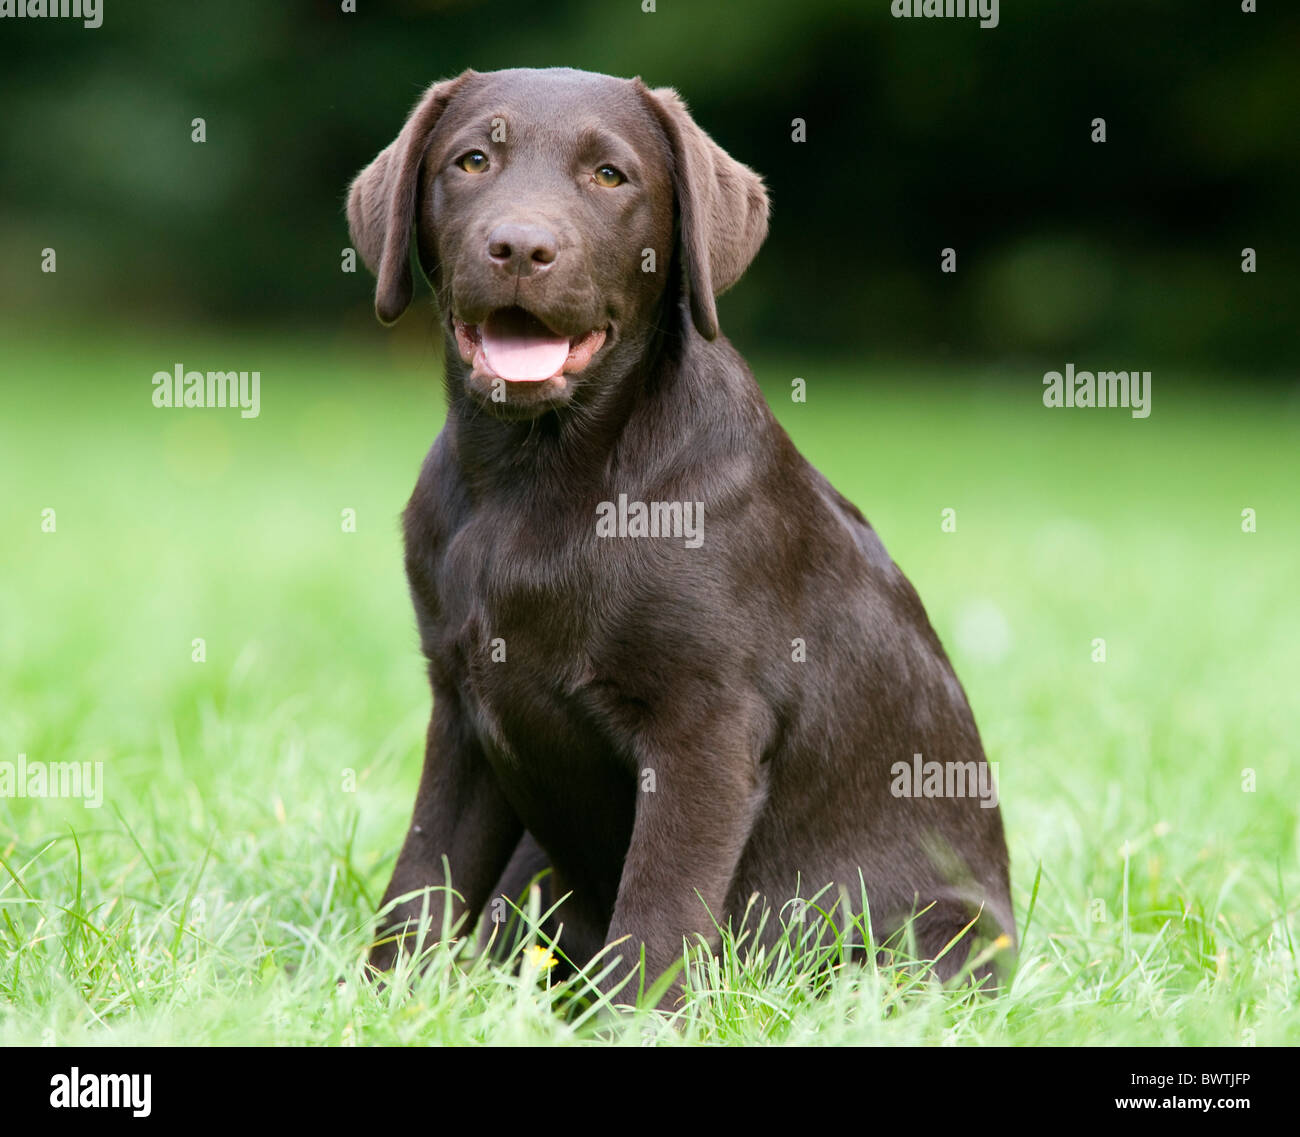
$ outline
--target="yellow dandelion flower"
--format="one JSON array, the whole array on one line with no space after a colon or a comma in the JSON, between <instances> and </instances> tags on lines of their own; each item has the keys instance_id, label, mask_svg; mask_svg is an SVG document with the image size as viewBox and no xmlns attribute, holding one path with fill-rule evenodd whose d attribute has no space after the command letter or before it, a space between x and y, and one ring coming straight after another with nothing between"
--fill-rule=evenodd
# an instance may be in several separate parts
<instances>
[{"instance_id":1,"label":"yellow dandelion flower","mask_svg":"<svg viewBox=\"0 0 1300 1137\"><path fill-rule=\"evenodd\" d=\"M535 968L548 970L554 967L558 962L554 955L545 947L535 945L526 949L525 956L530 965Z\"/></svg>"}]
</instances>

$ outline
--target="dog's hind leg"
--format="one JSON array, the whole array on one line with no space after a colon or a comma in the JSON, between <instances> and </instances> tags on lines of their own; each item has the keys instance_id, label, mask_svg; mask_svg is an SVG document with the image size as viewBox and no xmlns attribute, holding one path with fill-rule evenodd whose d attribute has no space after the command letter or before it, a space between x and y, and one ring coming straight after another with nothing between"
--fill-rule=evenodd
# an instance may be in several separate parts
<instances>
[{"instance_id":1,"label":"dog's hind leg","mask_svg":"<svg viewBox=\"0 0 1300 1137\"><path fill-rule=\"evenodd\" d=\"M972 901L949 897L940 900L914 917L913 926L917 956L923 960L935 960L934 973L939 980L946 983L969 968L968 981L987 992L1008 985L1015 966L1015 929L987 908L981 911Z\"/></svg>"},{"instance_id":2,"label":"dog's hind leg","mask_svg":"<svg viewBox=\"0 0 1300 1137\"><path fill-rule=\"evenodd\" d=\"M540 911L545 912L554 902L551 866L548 856L529 832L525 831L495 887L485 908L479 940L497 961L507 960L523 930L521 918L513 905L527 911L529 887L536 883L540 891ZM542 926L552 937L555 933L554 920L546 920Z\"/></svg>"}]
</instances>

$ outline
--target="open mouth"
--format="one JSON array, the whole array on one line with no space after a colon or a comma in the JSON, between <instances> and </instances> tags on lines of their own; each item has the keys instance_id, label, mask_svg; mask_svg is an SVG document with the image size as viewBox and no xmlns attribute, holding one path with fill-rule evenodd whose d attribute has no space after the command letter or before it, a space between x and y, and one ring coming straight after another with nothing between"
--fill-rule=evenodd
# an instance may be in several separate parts
<instances>
[{"instance_id":1,"label":"open mouth","mask_svg":"<svg viewBox=\"0 0 1300 1137\"><path fill-rule=\"evenodd\" d=\"M476 374L516 382L538 383L564 374L581 372L606 340L606 329L597 329L572 337L558 335L525 309L516 306L494 310L482 324L475 325L453 318L453 325L460 356Z\"/></svg>"}]
</instances>

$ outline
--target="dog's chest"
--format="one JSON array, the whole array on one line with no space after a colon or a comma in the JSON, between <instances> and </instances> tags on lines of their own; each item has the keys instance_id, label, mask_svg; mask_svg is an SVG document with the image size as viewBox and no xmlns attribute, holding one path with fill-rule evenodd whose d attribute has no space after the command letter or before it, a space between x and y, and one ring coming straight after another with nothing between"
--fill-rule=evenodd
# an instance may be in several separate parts
<instances>
[{"instance_id":1,"label":"dog's chest","mask_svg":"<svg viewBox=\"0 0 1300 1137\"><path fill-rule=\"evenodd\" d=\"M546 541L500 528L488 541L480 525L456 536L441 559L438 586L440 606L435 650L441 669L457 690L483 744L495 763L521 770L612 762L611 741L597 714L600 687L592 653L604 619L593 567L569 548L558 552Z\"/></svg>"}]
</instances>

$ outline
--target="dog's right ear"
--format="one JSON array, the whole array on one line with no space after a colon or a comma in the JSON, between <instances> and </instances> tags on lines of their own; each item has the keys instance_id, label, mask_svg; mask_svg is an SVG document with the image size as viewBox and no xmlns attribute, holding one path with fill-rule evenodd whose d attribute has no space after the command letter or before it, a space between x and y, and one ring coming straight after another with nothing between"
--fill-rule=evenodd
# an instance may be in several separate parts
<instances>
[{"instance_id":1,"label":"dog's right ear","mask_svg":"<svg viewBox=\"0 0 1300 1137\"><path fill-rule=\"evenodd\" d=\"M396 139L388 146L355 178L348 193L347 212L352 242L366 265L376 277L375 310L380 321L386 325L395 322L409 306L414 291L409 254L420 168L430 134L458 88L475 72L467 71L455 78L433 84L419 100Z\"/></svg>"},{"instance_id":2,"label":"dog's right ear","mask_svg":"<svg viewBox=\"0 0 1300 1137\"><path fill-rule=\"evenodd\" d=\"M672 153L674 190L680 222L680 241L693 324L705 339L714 340L719 333L715 298L736 282L754 258L768 231L769 200L761 177L729 155L696 124L680 96L671 88L647 89L639 79L634 81L658 118Z\"/></svg>"}]
</instances>

